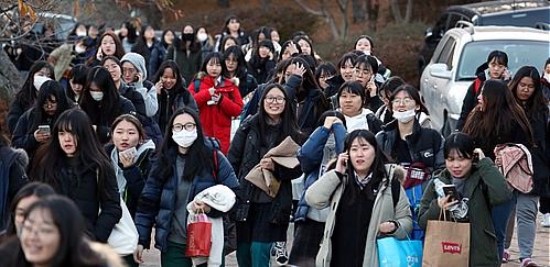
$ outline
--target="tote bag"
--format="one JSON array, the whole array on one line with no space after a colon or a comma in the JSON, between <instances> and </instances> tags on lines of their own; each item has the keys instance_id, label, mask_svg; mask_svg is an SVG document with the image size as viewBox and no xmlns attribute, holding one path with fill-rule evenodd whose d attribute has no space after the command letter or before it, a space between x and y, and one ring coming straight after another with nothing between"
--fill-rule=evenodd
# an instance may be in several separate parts
<instances>
[{"instance_id":1,"label":"tote bag","mask_svg":"<svg viewBox=\"0 0 550 267\"><path fill-rule=\"evenodd\" d=\"M120 220L114 227L107 241L110 247L112 247L119 255L124 256L133 254L138 244L138 239L139 237L138 232L131 215L125 203L121 197L120 201L120 205L122 210L122 216ZM100 211L101 214L101 208Z\"/></svg>"},{"instance_id":2,"label":"tote bag","mask_svg":"<svg viewBox=\"0 0 550 267\"><path fill-rule=\"evenodd\" d=\"M212 235L212 224L204 213L202 213L193 215L193 219L187 226L187 242L185 250L185 255L189 257L209 256L210 254Z\"/></svg>"},{"instance_id":3,"label":"tote bag","mask_svg":"<svg viewBox=\"0 0 550 267\"><path fill-rule=\"evenodd\" d=\"M385 237L377 239L378 260L380 267L420 267L422 262L422 240L410 240L410 237L406 240L400 240L394 237Z\"/></svg>"},{"instance_id":4,"label":"tote bag","mask_svg":"<svg viewBox=\"0 0 550 267\"><path fill-rule=\"evenodd\" d=\"M469 266L470 236L470 223L461 223L449 221L445 221L445 212L442 212L444 220L443 221L435 220L428 221L427 228L425 234L424 252L422 260L422 267L428 267L453 266Z\"/></svg>"}]
</instances>

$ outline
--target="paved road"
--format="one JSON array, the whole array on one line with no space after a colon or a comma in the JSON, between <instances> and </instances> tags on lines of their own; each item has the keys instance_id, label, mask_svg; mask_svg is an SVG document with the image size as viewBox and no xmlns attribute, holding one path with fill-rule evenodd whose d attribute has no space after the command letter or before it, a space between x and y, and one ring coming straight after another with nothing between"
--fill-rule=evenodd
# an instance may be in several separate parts
<instances>
[{"instance_id":1,"label":"paved road","mask_svg":"<svg viewBox=\"0 0 550 267\"><path fill-rule=\"evenodd\" d=\"M550 267L550 228L542 228L538 222L537 230L537 234L534 249L533 260L542 266ZM157 249L153 249L144 252L144 257L145 263L139 266L144 267L160 267L160 255ZM512 245L510 249L511 255L510 262L501 266L505 267L517 267L519 264L519 253L515 234ZM236 261L235 252L226 257L227 262L226 267L236 267L238 266ZM289 231L289 240L291 240L291 231Z\"/></svg>"}]
</instances>

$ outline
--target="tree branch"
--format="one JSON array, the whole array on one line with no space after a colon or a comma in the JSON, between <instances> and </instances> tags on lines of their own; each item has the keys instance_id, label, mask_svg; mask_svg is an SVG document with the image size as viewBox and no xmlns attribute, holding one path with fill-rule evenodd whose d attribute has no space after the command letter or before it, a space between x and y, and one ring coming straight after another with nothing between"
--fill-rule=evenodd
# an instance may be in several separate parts
<instances>
[{"instance_id":1,"label":"tree branch","mask_svg":"<svg viewBox=\"0 0 550 267\"><path fill-rule=\"evenodd\" d=\"M320 11L313 10L313 9L308 7L307 5L302 2L302 0L294 0L303 10L309 13L317 16L326 17L326 14L323 12L323 8L321 8L322 10Z\"/></svg>"}]
</instances>

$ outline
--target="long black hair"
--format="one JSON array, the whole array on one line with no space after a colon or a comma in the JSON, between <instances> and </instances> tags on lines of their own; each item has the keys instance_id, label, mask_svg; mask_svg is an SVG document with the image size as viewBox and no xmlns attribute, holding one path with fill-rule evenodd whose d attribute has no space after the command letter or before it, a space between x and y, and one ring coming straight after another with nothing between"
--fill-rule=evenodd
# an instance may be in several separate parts
<instances>
[{"instance_id":1,"label":"long black hair","mask_svg":"<svg viewBox=\"0 0 550 267\"><path fill-rule=\"evenodd\" d=\"M54 225L59 233L59 245L56 252L50 261L50 266L55 267L69 266L86 267L94 267L105 266L106 260L104 259L90 247L90 243L86 240L86 225L84 217L74 202L65 196L53 195L36 202L30 206L25 219L25 221L32 212L46 212L50 214ZM17 259L17 266L33 266L25 258L22 248L19 248Z\"/></svg>"},{"instance_id":2,"label":"long black hair","mask_svg":"<svg viewBox=\"0 0 550 267\"><path fill-rule=\"evenodd\" d=\"M89 68L82 64L80 64L75 66L70 70L68 79L73 80L72 82L77 84L81 84L84 87L86 83L86 79ZM76 102L76 95L72 88L69 81L68 81L67 85L66 90L65 92L67 97L71 100ZM82 95L82 90L81 93Z\"/></svg>"},{"instance_id":3,"label":"long black hair","mask_svg":"<svg viewBox=\"0 0 550 267\"><path fill-rule=\"evenodd\" d=\"M54 73L54 69L52 65L45 61L36 61L31 67L29 71L28 75L23 85L14 98L19 100L23 107L31 107L35 101L37 97L37 91L34 87L34 75L44 68L48 70L49 74L48 77L55 80Z\"/></svg>"},{"instance_id":4,"label":"long black hair","mask_svg":"<svg viewBox=\"0 0 550 267\"><path fill-rule=\"evenodd\" d=\"M241 49L237 46L229 46L223 53L224 63L226 59L232 55L237 59L237 68L235 72L235 76L239 78L241 81L245 81L247 73L247 65L243 54ZM227 65L226 68L227 70Z\"/></svg>"},{"instance_id":5,"label":"long black hair","mask_svg":"<svg viewBox=\"0 0 550 267\"><path fill-rule=\"evenodd\" d=\"M208 171L208 173L215 169L213 158L213 148L211 145L207 145L198 113L190 108L186 107L175 110L166 126L164 141L160 149L157 153L158 157L158 163L159 168L155 168L158 173L153 174L153 177L160 179L163 183L168 180L171 175L173 175L173 168L171 167L176 161L178 153L178 144L173 141L172 136L173 135L172 128L176 117L183 114L187 114L193 118L196 125L197 134L197 138L189 148L187 152L188 157L186 159L183 178L187 180L192 180L194 176L204 171Z\"/></svg>"},{"instance_id":6,"label":"long black hair","mask_svg":"<svg viewBox=\"0 0 550 267\"><path fill-rule=\"evenodd\" d=\"M43 106L47 101L56 102L56 109L55 114L51 117L52 125L59 115L66 110L70 108L66 97L65 92L59 82L53 80L49 80L42 85L38 94L38 97L34 104L33 115L31 119L31 123L30 132L27 132L27 134L32 134L44 120L46 117L50 117L45 112Z\"/></svg>"},{"instance_id":7,"label":"long black hair","mask_svg":"<svg viewBox=\"0 0 550 267\"><path fill-rule=\"evenodd\" d=\"M526 113L529 118L535 118L540 119L541 114L548 114L548 101L545 97L542 91L542 86L540 74L536 68L532 66L523 66L519 69L518 69L512 80L509 82L508 86L512 92L517 101L522 105ZM531 79L534 85L534 89L533 93L525 103L521 103L518 97L518 93L520 81L526 77Z\"/></svg>"},{"instance_id":8,"label":"long black hair","mask_svg":"<svg viewBox=\"0 0 550 267\"><path fill-rule=\"evenodd\" d=\"M7 226L6 233L9 237L17 234L17 231L15 223L16 212L17 206L22 199L29 197L34 196L40 199L46 196L52 195L56 194L55 190L49 185L44 183L38 182L32 182L27 184L20 189L16 194L11 201L10 210L10 218Z\"/></svg>"},{"instance_id":9,"label":"long black hair","mask_svg":"<svg viewBox=\"0 0 550 267\"><path fill-rule=\"evenodd\" d=\"M71 133L75 138L76 151L74 155L78 164L79 168L75 170L77 179L81 178L85 172L91 171L95 173L97 172L98 188L104 188L104 183L105 177L114 173L114 169L93 128L92 123L84 111L77 109L71 109L62 113L54 125L51 135L52 139L48 146L47 152L42 160L40 165L42 169L39 176L40 180L45 182L51 185L55 188L59 188L59 183L64 179L60 171L65 164L67 156L60 145L59 132ZM99 191L104 193L104 190Z\"/></svg>"},{"instance_id":10,"label":"long black hair","mask_svg":"<svg viewBox=\"0 0 550 267\"><path fill-rule=\"evenodd\" d=\"M116 110L120 100L120 96L117 88L108 70L101 66L96 66L89 71L86 79L86 83L83 89L79 102L82 109L88 113L91 112L97 112L103 114L104 117ZM101 101L95 101L90 94L90 85L93 83L105 94ZM99 108L101 103L101 111Z\"/></svg>"}]
</instances>

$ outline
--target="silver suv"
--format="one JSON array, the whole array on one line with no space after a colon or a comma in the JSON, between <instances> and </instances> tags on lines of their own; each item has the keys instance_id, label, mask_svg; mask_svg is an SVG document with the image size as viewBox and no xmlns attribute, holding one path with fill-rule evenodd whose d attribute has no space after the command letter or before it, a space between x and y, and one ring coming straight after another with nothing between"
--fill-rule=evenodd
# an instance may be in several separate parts
<instances>
[{"instance_id":1,"label":"silver suv","mask_svg":"<svg viewBox=\"0 0 550 267\"><path fill-rule=\"evenodd\" d=\"M461 21L459 27L447 31L438 45L430 61L421 76L420 85L420 90L430 114L434 127L441 127L444 137L454 130L460 114L464 97L468 88L475 78L475 69L485 62L489 53L494 50L500 50L507 53L509 61L508 68L512 75L520 67L526 65L534 66L539 69L543 67L546 60L550 55L550 34L546 31L524 27L500 26L474 26L470 23Z\"/></svg>"}]
</instances>

